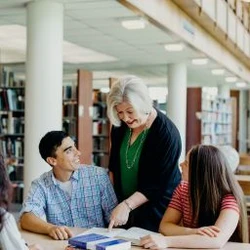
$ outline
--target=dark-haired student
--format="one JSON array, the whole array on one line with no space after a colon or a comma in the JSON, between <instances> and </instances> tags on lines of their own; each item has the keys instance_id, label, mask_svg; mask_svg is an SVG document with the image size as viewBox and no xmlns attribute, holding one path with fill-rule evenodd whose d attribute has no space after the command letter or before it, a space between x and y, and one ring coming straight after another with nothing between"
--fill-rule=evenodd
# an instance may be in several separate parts
<instances>
[{"instance_id":1,"label":"dark-haired student","mask_svg":"<svg viewBox=\"0 0 250 250\"><path fill-rule=\"evenodd\" d=\"M37 244L32 245L28 246L22 238L17 226L15 219L12 214L8 212L9 203L11 199L11 191L12 187L7 174L3 156L0 153L0 250L7 250L42 250L41 246Z\"/></svg>"},{"instance_id":2,"label":"dark-haired student","mask_svg":"<svg viewBox=\"0 0 250 250\"><path fill-rule=\"evenodd\" d=\"M80 153L75 146L75 142L64 131L50 131L40 140L39 149L41 156L52 168L50 171L43 174L37 179L33 181L27 197L24 202L21 212L21 218L20 220L22 228L37 233L46 234L55 239L63 240L71 237L72 233L69 227L79 227L83 228L100 227L106 227L109 223L111 212L117 204L117 200L111 183L105 169L100 167L84 165L80 165ZM45 215L46 220L42 219Z\"/></svg>"},{"instance_id":3,"label":"dark-haired student","mask_svg":"<svg viewBox=\"0 0 250 250\"><path fill-rule=\"evenodd\" d=\"M248 229L246 207L244 201L244 196L241 188L236 180L227 160L223 152L216 147L207 145L199 145L192 148L188 153L186 159L181 165L183 173L183 180L180 185L176 188L171 201L165 213L160 225L160 232L164 235L150 235L142 238L141 243L145 248L156 249L164 249L169 247L176 248L222 248L228 240L232 241L248 243ZM181 220L183 224L180 226Z\"/></svg>"}]
</instances>

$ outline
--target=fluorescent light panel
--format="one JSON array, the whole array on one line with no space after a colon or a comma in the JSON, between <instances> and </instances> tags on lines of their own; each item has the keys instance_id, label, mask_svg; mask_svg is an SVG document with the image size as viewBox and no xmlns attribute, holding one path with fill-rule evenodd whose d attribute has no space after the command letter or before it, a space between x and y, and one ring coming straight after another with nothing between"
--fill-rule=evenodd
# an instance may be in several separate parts
<instances>
[{"instance_id":1,"label":"fluorescent light panel","mask_svg":"<svg viewBox=\"0 0 250 250\"><path fill-rule=\"evenodd\" d=\"M247 83L245 82L239 82L235 83L236 86L240 88L243 88L247 86Z\"/></svg>"},{"instance_id":2,"label":"fluorescent light panel","mask_svg":"<svg viewBox=\"0 0 250 250\"><path fill-rule=\"evenodd\" d=\"M184 44L182 43L170 43L172 44L168 44L164 45L165 49L168 51L174 52L175 51L182 51L184 48Z\"/></svg>"},{"instance_id":3,"label":"fluorescent light panel","mask_svg":"<svg viewBox=\"0 0 250 250\"><path fill-rule=\"evenodd\" d=\"M121 23L123 27L130 30L143 29L146 27L146 23L145 20L141 19L133 19L129 20L123 20Z\"/></svg>"},{"instance_id":4,"label":"fluorescent light panel","mask_svg":"<svg viewBox=\"0 0 250 250\"><path fill-rule=\"evenodd\" d=\"M224 69L212 69L211 72L213 75L224 75L225 71Z\"/></svg>"},{"instance_id":5,"label":"fluorescent light panel","mask_svg":"<svg viewBox=\"0 0 250 250\"><path fill-rule=\"evenodd\" d=\"M226 77L225 80L227 82L231 82L229 83L236 82L237 78L238 77L231 76L230 77Z\"/></svg>"},{"instance_id":6,"label":"fluorescent light panel","mask_svg":"<svg viewBox=\"0 0 250 250\"><path fill-rule=\"evenodd\" d=\"M197 65L204 65L208 63L208 59L206 58L195 58L197 59L192 59L192 64Z\"/></svg>"}]
</instances>

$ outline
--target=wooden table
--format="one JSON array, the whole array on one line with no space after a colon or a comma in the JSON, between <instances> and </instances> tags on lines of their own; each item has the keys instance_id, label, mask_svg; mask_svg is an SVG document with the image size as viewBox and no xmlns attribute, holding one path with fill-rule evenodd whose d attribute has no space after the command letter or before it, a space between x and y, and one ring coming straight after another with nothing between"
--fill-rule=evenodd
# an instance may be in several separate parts
<instances>
[{"instance_id":1,"label":"wooden table","mask_svg":"<svg viewBox=\"0 0 250 250\"><path fill-rule=\"evenodd\" d=\"M22 230L20 230L23 238L25 239L28 244L39 243L42 247L43 245L44 250L63 250L67 245L67 240L60 241L51 239L51 238L45 235L37 234ZM228 242L223 249L224 250L250 250L250 244ZM84 231L84 229L74 228L72 230L75 235L80 233ZM136 250L141 249L143 248L137 247L132 247L131 250ZM167 248L169 249L182 250L179 248ZM193 249L188 249L191 250Z\"/></svg>"}]
</instances>

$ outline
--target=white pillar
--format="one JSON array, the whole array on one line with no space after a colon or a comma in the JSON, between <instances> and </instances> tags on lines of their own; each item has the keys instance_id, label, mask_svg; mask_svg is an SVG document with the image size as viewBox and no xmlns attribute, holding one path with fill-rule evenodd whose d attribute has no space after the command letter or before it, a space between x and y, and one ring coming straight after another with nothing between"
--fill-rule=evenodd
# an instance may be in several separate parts
<instances>
[{"instance_id":1,"label":"white pillar","mask_svg":"<svg viewBox=\"0 0 250 250\"><path fill-rule=\"evenodd\" d=\"M40 156L38 148L39 141L44 134L50 130L61 130L62 126L62 81L63 59L62 55L63 31L63 4L45 0L46 1L37 1L28 3L27 8L27 59L26 72L25 115L25 161L24 174L24 195L26 195L30 185L31 181L39 176L50 168Z\"/></svg>"},{"instance_id":2,"label":"white pillar","mask_svg":"<svg viewBox=\"0 0 250 250\"><path fill-rule=\"evenodd\" d=\"M226 84L220 84L218 87L218 95L223 98L230 98L230 89L228 85Z\"/></svg>"},{"instance_id":3,"label":"white pillar","mask_svg":"<svg viewBox=\"0 0 250 250\"><path fill-rule=\"evenodd\" d=\"M167 110L167 114L170 118L175 124L179 130L181 135L182 143L182 153L180 158L180 162L185 159L186 131L186 109L187 103L186 105L187 93L187 69L185 63L181 63L177 64L170 64L168 67L168 91Z\"/></svg>"},{"instance_id":4,"label":"white pillar","mask_svg":"<svg viewBox=\"0 0 250 250\"><path fill-rule=\"evenodd\" d=\"M247 151L247 132L248 134L247 127L247 118L248 100L248 93L246 90L242 90L240 91L239 108L239 152L242 153L246 153Z\"/></svg>"}]
</instances>

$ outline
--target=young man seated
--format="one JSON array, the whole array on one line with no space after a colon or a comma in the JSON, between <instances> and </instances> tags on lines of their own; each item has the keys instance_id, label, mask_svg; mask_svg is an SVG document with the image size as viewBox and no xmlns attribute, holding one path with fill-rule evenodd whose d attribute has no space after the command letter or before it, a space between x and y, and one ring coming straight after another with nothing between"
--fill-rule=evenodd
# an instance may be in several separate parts
<instances>
[{"instance_id":1,"label":"young man seated","mask_svg":"<svg viewBox=\"0 0 250 250\"><path fill-rule=\"evenodd\" d=\"M37 179L32 182L28 195L24 202L21 212L20 223L22 228L34 232L48 235L54 239L59 240L69 239L72 235L69 227L80 227L84 228L97 227L104 227L108 225L111 212L117 204L117 199L107 173L104 168L93 166L81 165L79 157L80 153L77 149L73 140L64 131L50 131L40 140L39 149L41 156L52 168L50 171L43 174ZM46 217L46 222L43 218Z\"/></svg>"}]
</instances>

